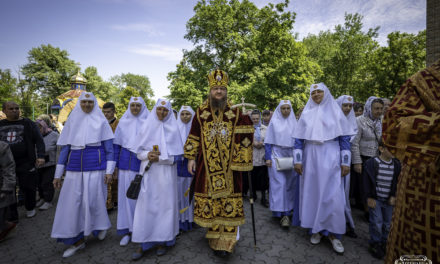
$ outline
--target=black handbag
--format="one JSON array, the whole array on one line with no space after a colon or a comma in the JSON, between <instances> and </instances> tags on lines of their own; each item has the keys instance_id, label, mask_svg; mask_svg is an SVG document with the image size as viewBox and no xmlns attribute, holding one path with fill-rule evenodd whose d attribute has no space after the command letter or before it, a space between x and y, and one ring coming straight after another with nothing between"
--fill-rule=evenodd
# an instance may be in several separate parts
<instances>
[{"instance_id":1,"label":"black handbag","mask_svg":"<svg viewBox=\"0 0 440 264\"><path fill-rule=\"evenodd\" d=\"M143 176L144 173L148 171L152 164L152 163L153 162L149 161L143 173L141 174L137 174L130 184L129 188L127 190L126 194L127 198L135 200L137 200L140 192ZM159 151L158 145L154 145L153 147L153 151Z\"/></svg>"},{"instance_id":2,"label":"black handbag","mask_svg":"<svg viewBox=\"0 0 440 264\"><path fill-rule=\"evenodd\" d=\"M141 187L141 185L143 177L141 174L137 174L130 184L129 188L127 190L126 194L127 198L135 200L138 198Z\"/></svg>"},{"instance_id":3,"label":"black handbag","mask_svg":"<svg viewBox=\"0 0 440 264\"><path fill-rule=\"evenodd\" d=\"M142 174L137 174L130 184L129 188L127 190L126 194L127 198L135 200L137 200L140 192L143 176ZM151 166L151 162L149 162L145 169L144 173L148 171Z\"/></svg>"}]
</instances>

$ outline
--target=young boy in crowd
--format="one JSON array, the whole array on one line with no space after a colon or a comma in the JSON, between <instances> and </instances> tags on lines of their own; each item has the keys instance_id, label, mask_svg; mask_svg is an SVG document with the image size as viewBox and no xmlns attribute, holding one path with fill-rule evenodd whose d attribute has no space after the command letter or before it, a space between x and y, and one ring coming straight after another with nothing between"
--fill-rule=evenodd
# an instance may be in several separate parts
<instances>
[{"instance_id":1,"label":"young boy in crowd","mask_svg":"<svg viewBox=\"0 0 440 264\"><path fill-rule=\"evenodd\" d=\"M401 165L398 159L394 158L382 141L379 141L379 156L371 158L365 162L362 177L364 184L364 198L367 202L369 210L370 252L374 258L382 259L385 254L387 238L389 234L393 210L395 203L395 199L398 177L401 170Z\"/></svg>"}]
</instances>

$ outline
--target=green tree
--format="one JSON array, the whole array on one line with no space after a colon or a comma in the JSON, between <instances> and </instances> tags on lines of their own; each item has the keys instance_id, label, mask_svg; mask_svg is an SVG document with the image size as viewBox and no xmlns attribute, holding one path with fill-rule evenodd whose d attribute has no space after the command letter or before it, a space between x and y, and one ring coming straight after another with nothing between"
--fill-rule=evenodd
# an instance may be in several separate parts
<instances>
[{"instance_id":1,"label":"green tree","mask_svg":"<svg viewBox=\"0 0 440 264\"><path fill-rule=\"evenodd\" d=\"M112 84L111 82L107 82L103 80L101 76L98 75L98 72L96 67L91 66L86 68L84 72L84 76L87 80L86 90L94 93L95 96L105 101L116 101L118 92L119 91L117 87Z\"/></svg>"},{"instance_id":2,"label":"green tree","mask_svg":"<svg viewBox=\"0 0 440 264\"><path fill-rule=\"evenodd\" d=\"M369 70L374 77L370 81L369 86L376 91L378 91L378 95L382 97L392 98L396 93L401 85L412 75L418 71L426 67L425 61L426 55L426 30L422 30L418 34L402 33L398 31L390 33L388 36L388 46L381 47L376 50L374 56L370 59Z\"/></svg>"},{"instance_id":3,"label":"green tree","mask_svg":"<svg viewBox=\"0 0 440 264\"><path fill-rule=\"evenodd\" d=\"M10 69L6 69L4 70L0 69L0 95L1 101L0 103L11 100L15 99L17 80L12 74Z\"/></svg>"},{"instance_id":4,"label":"green tree","mask_svg":"<svg viewBox=\"0 0 440 264\"><path fill-rule=\"evenodd\" d=\"M323 31L316 35L308 35L303 41L309 52L309 56L317 62L323 71L323 75L317 79L320 82L324 82L330 89L335 98L343 94L351 94L357 101L364 100L369 96L378 93L368 86L368 81L373 77L368 70L369 61L380 44L374 39L377 38L379 27L368 29L365 33L363 30L362 16L357 14L345 14L345 23L342 25L336 25L334 32L328 31Z\"/></svg>"},{"instance_id":5,"label":"green tree","mask_svg":"<svg viewBox=\"0 0 440 264\"><path fill-rule=\"evenodd\" d=\"M248 0L239 1L235 0L200 0L194 8L195 14L187 23L187 34L184 36L196 46L191 50L184 50L184 55L176 70L168 74L171 93L169 97L177 108L184 104L195 107L206 98L208 93L207 74L216 67L228 72L230 78L229 97L233 102L241 101L242 96L247 97L246 101L254 103L260 108L269 107L274 108L280 99L288 98L293 100L295 108L302 106L305 100L308 87L320 73L319 66L306 57L306 50L302 43L297 42L292 35L295 13L286 11L289 1L274 5L270 4L260 9Z\"/></svg>"},{"instance_id":6,"label":"green tree","mask_svg":"<svg viewBox=\"0 0 440 264\"><path fill-rule=\"evenodd\" d=\"M151 87L150 82L148 77L144 75L140 75L129 73L125 73L127 74L122 74L111 77L110 79L113 85L117 87L121 91L129 86L135 89L139 92L139 96L141 96L145 101L147 105L151 105L152 101L151 98L155 95Z\"/></svg>"},{"instance_id":7,"label":"green tree","mask_svg":"<svg viewBox=\"0 0 440 264\"><path fill-rule=\"evenodd\" d=\"M29 87L28 89L32 91L39 92L43 98L50 100L67 91L70 86L70 77L76 73L79 68L73 60L69 59L69 55L67 51L60 49L49 44L47 45L42 45L36 48L32 48L28 53L28 62L20 69Z\"/></svg>"}]
</instances>

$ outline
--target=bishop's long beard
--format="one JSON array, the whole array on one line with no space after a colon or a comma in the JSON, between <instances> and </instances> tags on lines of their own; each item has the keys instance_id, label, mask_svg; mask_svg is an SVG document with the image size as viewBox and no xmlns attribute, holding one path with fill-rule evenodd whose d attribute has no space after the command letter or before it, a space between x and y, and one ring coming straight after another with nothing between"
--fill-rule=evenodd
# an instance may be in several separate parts
<instances>
[{"instance_id":1,"label":"bishop's long beard","mask_svg":"<svg viewBox=\"0 0 440 264\"><path fill-rule=\"evenodd\" d=\"M227 102L227 96L226 96L222 99L219 100L214 98L210 95L209 94L209 99L210 105L213 109L214 110L218 110L223 111L225 109Z\"/></svg>"}]
</instances>

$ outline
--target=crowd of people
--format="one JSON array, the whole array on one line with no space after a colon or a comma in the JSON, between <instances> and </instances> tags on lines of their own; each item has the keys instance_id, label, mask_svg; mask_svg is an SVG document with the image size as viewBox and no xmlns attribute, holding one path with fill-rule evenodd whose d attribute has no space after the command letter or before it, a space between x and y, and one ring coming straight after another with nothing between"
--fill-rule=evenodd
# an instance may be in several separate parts
<instances>
[{"instance_id":1,"label":"crowd of people","mask_svg":"<svg viewBox=\"0 0 440 264\"><path fill-rule=\"evenodd\" d=\"M172 109L170 100L159 99L150 113L141 97L132 97L121 119L116 119L114 103L106 103L101 111L94 94L83 91L60 134L46 116L39 117L36 122L20 117L18 104L6 101L2 106L7 118L0 121L0 144L2 172L0 214L1 239L5 238L18 222L17 202L15 198L15 174L19 188L18 197L25 202L26 217L35 217L37 207L42 211L51 208L55 188L61 189L56 209L51 236L68 246L62 257L69 257L85 247L86 236L92 235L103 241L111 225L107 211L117 208L117 233L121 238L119 244L124 247L131 242L140 245L132 255L133 260L139 260L147 250L155 249L158 256L166 254L167 248L174 245L180 232L190 231L195 224L207 229L206 238L217 256L224 257L231 253L240 237L239 226L245 223L243 201L248 198L259 201L272 212L272 217L279 219L281 228L296 226L308 230L311 244L317 245L324 236L329 239L334 251L340 254L344 253L343 236L357 237L350 206L364 211L370 232L369 249L374 258L382 259L386 252L401 165L382 140L382 125L390 100L372 96L362 105L349 95L343 95L335 99L324 83L311 84L309 100L296 116L290 100L281 100L274 111L253 109L244 114L239 107L233 107L226 97L229 77L223 70L215 70L208 75L209 88L208 99L195 110L188 106L182 106L178 112ZM127 191L137 178L141 179L138 199L127 198Z\"/></svg>"}]
</instances>

